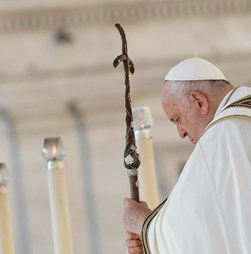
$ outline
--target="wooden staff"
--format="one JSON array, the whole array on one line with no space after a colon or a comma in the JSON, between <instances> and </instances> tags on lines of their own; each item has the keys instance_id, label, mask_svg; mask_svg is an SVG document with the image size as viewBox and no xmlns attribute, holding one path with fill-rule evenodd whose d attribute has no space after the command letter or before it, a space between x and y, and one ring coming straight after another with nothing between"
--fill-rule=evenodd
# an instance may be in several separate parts
<instances>
[{"instance_id":1,"label":"wooden staff","mask_svg":"<svg viewBox=\"0 0 251 254\"><path fill-rule=\"evenodd\" d=\"M112 62L115 69L122 60L123 64L125 76L125 97L126 119L126 146L124 152L124 165L127 169L128 177L129 177L130 189L131 198L139 203L138 175L138 167L140 166L140 162L139 155L136 150L135 138L134 134L133 123L133 119L131 105L130 92L130 88L129 71L132 75L135 71L133 62L129 58L127 52L127 43L125 33L123 29L120 24L115 24L115 26L118 30L120 34L122 41L122 54L116 57L116 59Z\"/></svg>"}]
</instances>

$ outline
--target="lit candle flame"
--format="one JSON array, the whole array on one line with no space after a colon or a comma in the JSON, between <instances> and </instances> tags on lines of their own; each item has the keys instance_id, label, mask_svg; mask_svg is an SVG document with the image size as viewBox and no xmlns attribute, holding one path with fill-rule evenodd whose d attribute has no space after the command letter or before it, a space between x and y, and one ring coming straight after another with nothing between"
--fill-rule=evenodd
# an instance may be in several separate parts
<instances>
[{"instance_id":1,"label":"lit candle flame","mask_svg":"<svg viewBox=\"0 0 251 254\"><path fill-rule=\"evenodd\" d=\"M144 129L145 125L146 124L141 124L140 127L142 129Z\"/></svg>"},{"instance_id":2,"label":"lit candle flame","mask_svg":"<svg viewBox=\"0 0 251 254\"><path fill-rule=\"evenodd\" d=\"M52 146L52 155L55 159L56 158L57 150L56 146L54 143Z\"/></svg>"}]
</instances>

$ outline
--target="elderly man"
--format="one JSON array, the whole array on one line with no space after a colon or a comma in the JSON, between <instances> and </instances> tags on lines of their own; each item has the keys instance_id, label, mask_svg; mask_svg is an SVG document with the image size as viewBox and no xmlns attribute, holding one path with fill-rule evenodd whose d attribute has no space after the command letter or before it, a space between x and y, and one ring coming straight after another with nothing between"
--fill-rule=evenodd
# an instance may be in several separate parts
<instances>
[{"instance_id":1,"label":"elderly man","mask_svg":"<svg viewBox=\"0 0 251 254\"><path fill-rule=\"evenodd\" d=\"M124 224L128 237L126 243L128 253L136 253L187 254L250 254L251 250L251 88L245 87L234 88L218 68L206 60L195 57L183 61L172 68L165 78L162 96L162 102L163 108L169 120L175 124L181 138L187 137L196 145L168 199L152 212L144 202L138 203L128 198L124 198Z\"/></svg>"}]
</instances>

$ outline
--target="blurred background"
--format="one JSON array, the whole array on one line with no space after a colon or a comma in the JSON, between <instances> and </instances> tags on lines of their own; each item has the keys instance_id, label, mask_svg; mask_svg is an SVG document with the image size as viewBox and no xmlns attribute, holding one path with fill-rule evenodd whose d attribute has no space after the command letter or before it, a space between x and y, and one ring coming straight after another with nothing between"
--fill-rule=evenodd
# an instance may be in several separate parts
<instances>
[{"instance_id":1,"label":"blurred background","mask_svg":"<svg viewBox=\"0 0 251 254\"><path fill-rule=\"evenodd\" d=\"M125 252L125 236L122 223L122 199L129 194L128 179L123 163L123 155L125 144L124 73L122 64L114 70L112 63L115 57L121 54L121 38L114 24L119 23L124 27L127 36L129 56L133 61L136 69L134 76L130 76L132 107L146 106L150 108L154 123L152 128L154 155L160 201L168 196L193 148L190 143L179 138L175 128L167 121L161 106L161 91L164 77L170 68L183 59L197 55L208 60L217 65L234 85L251 85L251 2L247 0L154 0L150 1L134 0L113 1L109 0L0 0L0 161L5 162L10 172L9 194L16 252L20 254L53 254L53 249L48 192L46 161L42 158L41 149L42 142L45 137L60 136L64 142L66 153L65 164L74 250L75 254L86 253L100 254Z\"/></svg>"}]
</instances>

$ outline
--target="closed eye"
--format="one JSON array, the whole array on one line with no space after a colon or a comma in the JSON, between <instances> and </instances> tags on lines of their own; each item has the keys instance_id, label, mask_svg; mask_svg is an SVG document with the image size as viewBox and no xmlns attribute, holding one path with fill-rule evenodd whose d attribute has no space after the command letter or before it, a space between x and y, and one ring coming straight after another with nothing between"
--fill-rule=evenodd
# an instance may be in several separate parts
<instances>
[{"instance_id":1,"label":"closed eye","mask_svg":"<svg viewBox=\"0 0 251 254\"><path fill-rule=\"evenodd\" d=\"M171 120L171 122L175 123L179 122L180 118L178 116L174 118L169 119Z\"/></svg>"}]
</instances>

